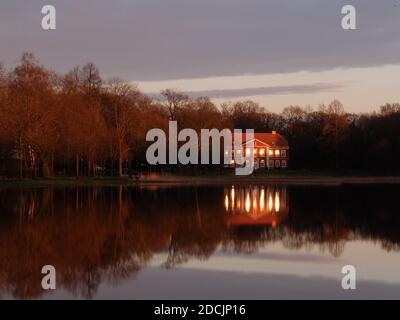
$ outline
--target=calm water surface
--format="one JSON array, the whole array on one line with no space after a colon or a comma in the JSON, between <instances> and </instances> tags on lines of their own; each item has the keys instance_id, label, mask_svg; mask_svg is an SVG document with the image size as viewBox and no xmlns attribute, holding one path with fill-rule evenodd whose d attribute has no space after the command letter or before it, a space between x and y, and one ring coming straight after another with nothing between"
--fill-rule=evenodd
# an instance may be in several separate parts
<instances>
[{"instance_id":1,"label":"calm water surface","mask_svg":"<svg viewBox=\"0 0 400 320\"><path fill-rule=\"evenodd\" d=\"M126 299L259 299L288 298L400 298L400 186L295 187L269 186L240 186L214 187L146 187L23 189L0 189L0 297L8 299L32 298L51 299L55 298ZM41 288L41 267L47 264L54 265L57 271L57 290L47 294ZM348 264L355 265L357 272L357 290L345 291L341 288L341 267Z\"/></svg>"}]
</instances>

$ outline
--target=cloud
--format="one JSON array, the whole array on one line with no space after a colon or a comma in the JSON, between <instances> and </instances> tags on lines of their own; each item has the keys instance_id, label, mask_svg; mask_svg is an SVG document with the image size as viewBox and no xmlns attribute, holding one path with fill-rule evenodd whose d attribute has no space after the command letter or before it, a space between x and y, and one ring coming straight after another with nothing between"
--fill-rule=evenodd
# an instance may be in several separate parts
<instances>
[{"instance_id":1,"label":"cloud","mask_svg":"<svg viewBox=\"0 0 400 320\"><path fill-rule=\"evenodd\" d=\"M57 13L57 31L42 31L40 8L47 2L42 0L2 0L0 6L0 41L3 45L1 59L8 65L16 63L19 56L25 51L34 52L44 64L60 71L66 71L76 64L91 61L97 63L105 77L120 76L128 80L143 81L251 74L285 73L303 70L318 71L341 67L361 67L400 63L400 11L395 8L392 1L358 0L350 1L357 7L357 31L346 31L341 28L341 6L346 3L340 0L246 0L201 0L115 0L53 0Z\"/></svg>"},{"instance_id":2,"label":"cloud","mask_svg":"<svg viewBox=\"0 0 400 320\"><path fill-rule=\"evenodd\" d=\"M320 84L302 85L284 86L262 87L253 88L233 89L219 90L197 91L187 92L188 96L196 97L207 96L213 98L230 98L251 96L264 95L274 95L297 94L303 94L321 92L325 92L336 91L341 89L345 86L338 84L328 84L318 83Z\"/></svg>"},{"instance_id":3,"label":"cloud","mask_svg":"<svg viewBox=\"0 0 400 320\"><path fill-rule=\"evenodd\" d=\"M309 253L296 253L290 252L292 253L278 252L255 252L250 255L246 254L245 257L246 260L252 259L259 260L263 263L265 260L276 261L300 262L307 263L332 263L333 260L337 259L330 256L326 256ZM224 252L217 252L212 256L219 257L238 258L238 254L236 252L235 254Z\"/></svg>"},{"instance_id":4,"label":"cloud","mask_svg":"<svg viewBox=\"0 0 400 320\"><path fill-rule=\"evenodd\" d=\"M344 85L340 84L316 83L317 84L303 85L279 86L271 86L251 88L235 89L212 90L196 91L185 91L185 94L193 98L201 97L220 98L233 98L254 96L263 95L276 95L299 94L305 94L321 92L332 92L337 91L344 88ZM161 100L164 98L158 93L148 93L148 95L152 97Z\"/></svg>"}]
</instances>

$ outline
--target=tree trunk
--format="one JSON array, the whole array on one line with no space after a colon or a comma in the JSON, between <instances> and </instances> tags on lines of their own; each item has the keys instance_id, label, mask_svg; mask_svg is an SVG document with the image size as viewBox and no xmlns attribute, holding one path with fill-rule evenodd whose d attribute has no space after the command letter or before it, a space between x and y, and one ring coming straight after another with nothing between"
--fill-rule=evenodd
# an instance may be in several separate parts
<instances>
[{"instance_id":1,"label":"tree trunk","mask_svg":"<svg viewBox=\"0 0 400 320\"><path fill-rule=\"evenodd\" d=\"M76 177L79 178L79 157L80 156L76 155Z\"/></svg>"},{"instance_id":2,"label":"tree trunk","mask_svg":"<svg viewBox=\"0 0 400 320\"><path fill-rule=\"evenodd\" d=\"M111 161L110 174L112 178L114 175L113 169L114 167L114 161L111 157Z\"/></svg>"},{"instance_id":3,"label":"tree trunk","mask_svg":"<svg viewBox=\"0 0 400 320\"><path fill-rule=\"evenodd\" d=\"M19 164L19 174L21 181L23 178L23 165L22 154L20 155Z\"/></svg>"},{"instance_id":4,"label":"tree trunk","mask_svg":"<svg viewBox=\"0 0 400 320\"><path fill-rule=\"evenodd\" d=\"M123 172L122 167L122 162L123 164L122 160L122 156L120 154L119 159L119 163L118 161L119 169L119 175L121 178L123 174L122 170Z\"/></svg>"},{"instance_id":5,"label":"tree trunk","mask_svg":"<svg viewBox=\"0 0 400 320\"><path fill-rule=\"evenodd\" d=\"M46 178L50 176L50 168L48 160L44 159L46 160L43 160L42 169L42 173L44 178Z\"/></svg>"},{"instance_id":6,"label":"tree trunk","mask_svg":"<svg viewBox=\"0 0 400 320\"><path fill-rule=\"evenodd\" d=\"M21 138L19 140L19 174L21 181L23 178L23 150Z\"/></svg>"},{"instance_id":7,"label":"tree trunk","mask_svg":"<svg viewBox=\"0 0 400 320\"><path fill-rule=\"evenodd\" d=\"M52 178L54 175L54 153L52 153L51 156L50 170L50 174Z\"/></svg>"},{"instance_id":8,"label":"tree trunk","mask_svg":"<svg viewBox=\"0 0 400 320\"><path fill-rule=\"evenodd\" d=\"M97 173L97 164L96 160L94 161L93 161L91 166L92 170L92 176L95 177L96 177Z\"/></svg>"},{"instance_id":9,"label":"tree trunk","mask_svg":"<svg viewBox=\"0 0 400 320\"><path fill-rule=\"evenodd\" d=\"M119 153L118 163L119 173L119 177L122 177L123 172L122 171L122 165L123 161L122 156L122 143L120 139L119 142L119 151L118 149Z\"/></svg>"}]
</instances>

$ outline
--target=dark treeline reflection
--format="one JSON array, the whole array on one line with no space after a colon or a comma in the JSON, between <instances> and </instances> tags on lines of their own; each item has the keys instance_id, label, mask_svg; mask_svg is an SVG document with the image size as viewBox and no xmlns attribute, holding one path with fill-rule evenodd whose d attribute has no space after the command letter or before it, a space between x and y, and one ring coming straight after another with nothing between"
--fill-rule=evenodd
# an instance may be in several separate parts
<instances>
[{"instance_id":1,"label":"dark treeline reflection","mask_svg":"<svg viewBox=\"0 0 400 320\"><path fill-rule=\"evenodd\" d=\"M18 298L32 298L41 296L41 267L47 263L56 266L58 289L63 288L78 296L90 298L95 296L98 286L103 282L117 283L133 276L145 266L158 253L163 253L163 267L171 268L192 258L206 259L218 249L233 252L252 252L273 242L281 242L285 247L293 249L316 246L334 256L340 256L348 240L374 240L385 250L400 250L400 218L396 209L396 202L400 187L301 187L292 188L263 186L228 187L134 188L79 188L0 190L0 295L9 294Z\"/></svg>"}]
</instances>

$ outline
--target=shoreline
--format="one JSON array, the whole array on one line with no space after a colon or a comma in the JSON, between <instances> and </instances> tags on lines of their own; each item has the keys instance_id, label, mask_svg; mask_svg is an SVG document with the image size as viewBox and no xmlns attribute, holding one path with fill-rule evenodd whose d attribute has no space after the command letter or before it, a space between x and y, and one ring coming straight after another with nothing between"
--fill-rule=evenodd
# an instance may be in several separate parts
<instances>
[{"instance_id":1,"label":"shoreline","mask_svg":"<svg viewBox=\"0 0 400 320\"><path fill-rule=\"evenodd\" d=\"M129 186L137 186L141 187L150 186L191 186L224 185L240 185L249 184L258 185L262 184L269 185L308 186L330 186L353 185L400 184L400 176L386 176L382 177L368 176L363 177L351 176L347 177L298 175L300 176L253 176L249 177L229 176L215 176L211 177L193 176L169 176L147 177L136 180L125 177L119 178L82 178L78 179L74 178L53 178L27 179L19 180L15 179L5 180L0 180L0 189L19 188L63 187L106 187Z\"/></svg>"}]
</instances>

